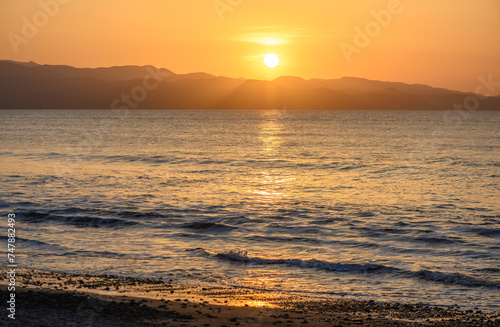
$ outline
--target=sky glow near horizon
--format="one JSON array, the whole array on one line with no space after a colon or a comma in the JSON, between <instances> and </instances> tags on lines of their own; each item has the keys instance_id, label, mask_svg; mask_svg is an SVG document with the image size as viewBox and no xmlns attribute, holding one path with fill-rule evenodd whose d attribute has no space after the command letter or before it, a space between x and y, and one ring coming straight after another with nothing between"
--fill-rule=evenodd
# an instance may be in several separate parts
<instances>
[{"instance_id":1,"label":"sky glow near horizon","mask_svg":"<svg viewBox=\"0 0 500 327\"><path fill-rule=\"evenodd\" d=\"M298 76L304 78L336 78L347 76L410 83L420 83L464 91L473 91L478 84L477 77L492 74L495 81L500 80L500 1L490 0L469 1L465 0L378 0L374 1L318 0L311 2L300 0L254 0L250 1L206 0L144 0L139 3L128 0L88 1L64 0L30 0L16 1L0 0L0 58L21 61L34 61L41 64L64 64L79 67L100 67L124 65L151 65L167 68L177 73L204 72L216 75L262 79L273 79L280 76ZM263 65L262 57L269 53L276 53L280 59L279 65L271 69Z\"/></svg>"}]
</instances>

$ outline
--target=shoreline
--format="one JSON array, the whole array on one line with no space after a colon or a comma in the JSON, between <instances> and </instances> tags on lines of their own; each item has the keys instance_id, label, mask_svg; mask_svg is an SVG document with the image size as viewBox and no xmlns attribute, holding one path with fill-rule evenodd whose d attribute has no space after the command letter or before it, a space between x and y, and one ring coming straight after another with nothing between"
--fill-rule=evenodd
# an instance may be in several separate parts
<instances>
[{"instance_id":1,"label":"shoreline","mask_svg":"<svg viewBox=\"0 0 500 327\"><path fill-rule=\"evenodd\" d=\"M200 287L175 284L174 279L158 280L102 275L83 275L42 271L29 269L16 269L16 320L8 319L6 310L0 318L0 323L7 323L13 326L79 326L83 324L87 326L248 326L256 327L265 326L484 326L500 326L500 311L463 310L456 307L435 307L419 304L380 303L373 301L361 301L341 299L327 300L222 287ZM1 268L0 288L4 304L8 299L6 270Z\"/></svg>"}]
</instances>

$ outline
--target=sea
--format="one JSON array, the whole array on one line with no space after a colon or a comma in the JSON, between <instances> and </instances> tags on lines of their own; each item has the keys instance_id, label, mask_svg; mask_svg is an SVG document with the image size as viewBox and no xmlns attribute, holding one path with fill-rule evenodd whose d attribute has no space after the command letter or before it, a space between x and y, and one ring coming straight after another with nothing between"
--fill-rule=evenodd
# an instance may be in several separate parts
<instances>
[{"instance_id":1,"label":"sea","mask_svg":"<svg viewBox=\"0 0 500 327\"><path fill-rule=\"evenodd\" d=\"M61 272L171 279L177 284L230 287L319 298L367 300L500 310L500 112L473 112L452 118L447 111L299 111L283 109L264 110L0 110L0 211L3 229L1 237L6 258L8 213L16 214L16 251L19 267Z\"/></svg>"}]
</instances>

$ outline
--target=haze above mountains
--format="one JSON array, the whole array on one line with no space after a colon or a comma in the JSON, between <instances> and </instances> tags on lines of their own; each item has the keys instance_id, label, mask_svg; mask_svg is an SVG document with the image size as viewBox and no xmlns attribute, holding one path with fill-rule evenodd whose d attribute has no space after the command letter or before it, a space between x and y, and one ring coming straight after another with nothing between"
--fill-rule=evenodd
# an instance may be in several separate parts
<instances>
[{"instance_id":1,"label":"haze above mountains","mask_svg":"<svg viewBox=\"0 0 500 327\"><path fill-rule=\"evenodd\" d=\"M167 69L157 69L151 66L125 66L105 68L79 68L57 65L40 65L33 62L25 63L4 60L0 62L0 108L5 109L29 108L36 109L105 109L116 108L149 109L270 109L279 108L296 109L345 110L352 109L375 110L446 110L463 103L465 98L471 94L418 84L408 84L396 82L385 82L349 77L337 79L313 79L307 80L297 77L280 77L272 81L252 80L237 78L218 77L204 73L176 74ZM500 110L500 96L484 98L480 101L479 110Z\"/></svg>"}]
</instances>

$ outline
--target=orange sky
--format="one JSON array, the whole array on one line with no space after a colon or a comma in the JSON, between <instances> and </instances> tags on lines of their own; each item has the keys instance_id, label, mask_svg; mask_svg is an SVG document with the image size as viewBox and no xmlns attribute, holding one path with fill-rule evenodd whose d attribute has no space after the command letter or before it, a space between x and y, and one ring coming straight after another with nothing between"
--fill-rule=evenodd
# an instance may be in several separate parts
<instances>
[{"instance_id":1,"label":"orange sky","mask_svg":"<svg viewBox=\"0 0 500 327\"><path fill-rule=\"evenodd\" d=\"M272 79L282 75L291 75L306 78L335 78L347 76L412 83L420 83L472 92L478 83L477 76L493 74L494 80L500 81L500 0L244 0L15 0L0 0L0 58L49 64L65 64L81 67L150 64L167 68L177 73L184 73L201 71L217 75L263 79ZM271 69L263 65L263 54L274 53L280 55L280 65ZM359 30L370 35L355 38ZM37 30L30 29L32 23Z\"/></svg>"}]
</instances>

